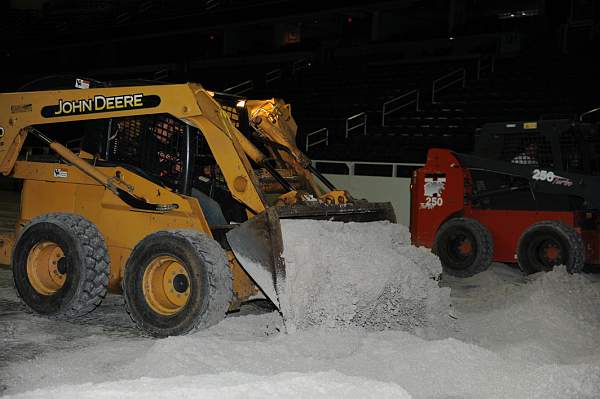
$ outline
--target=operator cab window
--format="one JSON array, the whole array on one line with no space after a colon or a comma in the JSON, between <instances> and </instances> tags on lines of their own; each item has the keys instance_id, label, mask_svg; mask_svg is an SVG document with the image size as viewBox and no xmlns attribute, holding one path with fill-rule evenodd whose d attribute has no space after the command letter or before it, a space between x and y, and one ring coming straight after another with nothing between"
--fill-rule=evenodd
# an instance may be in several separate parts
<instances>
[{"instance_id":1,"label":"operator cab window","mask_svg":"<svg viewBox=\"0 0 600 399\"><path fill-rule=\"evenodd\" d=\"M162 184L178 192L183 191L184 175L184 163L185 151L184 142L185 124L177 119L165 114L160 114L140 117L115 118L111 120L107 148L107 160L114 162L139 168L143 172Z\"/></svg>"}]
</instances>

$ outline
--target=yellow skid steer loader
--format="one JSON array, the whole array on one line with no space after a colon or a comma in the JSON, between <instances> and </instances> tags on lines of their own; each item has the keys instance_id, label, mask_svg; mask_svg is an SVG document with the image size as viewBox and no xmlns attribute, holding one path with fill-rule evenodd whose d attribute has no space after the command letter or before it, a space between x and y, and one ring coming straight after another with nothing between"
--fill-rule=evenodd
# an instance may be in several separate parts
<instances>
[{"instance_id":1,"label":"yellow skid steer loader","mask_svg":"<svg viewBox=\"0 0 600 399\"><path fill-rule=\"evenodd\" d=\"M22 180L21 211L15 234L0 236L0 264L11 265L16 289L27 306L39 314L63 318L77 317L95 310L108 291L123 293L128 313L141 330L158 337L181 334L218 323L231 310L247 300L264 296L281 310L280 297L285 275L280 218L304 218L349 221L396 220L390 204L354 200L346 191L338 190L312 167L309 159L295 146L296 126L288 105L279 99L251 100L206 90L196 83L181 84L119 85L97 84L84 89L33 91L0 94L0 173ZM78 138L79 146L73 151L60 143L66 138ZM30 144L37 140L46 150L36 151Z\"/></svg>"}]
</instances>

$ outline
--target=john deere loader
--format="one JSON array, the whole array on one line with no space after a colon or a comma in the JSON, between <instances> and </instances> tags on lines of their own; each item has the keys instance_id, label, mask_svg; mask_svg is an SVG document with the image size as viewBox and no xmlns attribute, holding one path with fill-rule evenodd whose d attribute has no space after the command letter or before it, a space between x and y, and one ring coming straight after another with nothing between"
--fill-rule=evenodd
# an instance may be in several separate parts
<instances>
[{"instance_id":1,"label":"john deere loader","mask_svg":"<svg viewBox=\"0 0 600 399\"><path fill-rule=\"evenodd\" d=\"M109 291L123 293L128 314L145 333L160 337L182 334L214 325L244 301L254 298L268 298L279 310L285 275L280 218L301 218L352 221L396 220L390 204L356 201L345 190L338 190L312 167L308 158L294 145L297 127L287 104L277 99L258 101L207 91L198 84L103 84L78 81L79 88L32 91L0 94L0 173L22 181L20 218L14 233L0 236L0 264L11 265L17 292L28 307L39 314L61 318L74 318L93 311ZM61 144L65 137L78 137L76 149Z\"/></svg>"}]
</instances>

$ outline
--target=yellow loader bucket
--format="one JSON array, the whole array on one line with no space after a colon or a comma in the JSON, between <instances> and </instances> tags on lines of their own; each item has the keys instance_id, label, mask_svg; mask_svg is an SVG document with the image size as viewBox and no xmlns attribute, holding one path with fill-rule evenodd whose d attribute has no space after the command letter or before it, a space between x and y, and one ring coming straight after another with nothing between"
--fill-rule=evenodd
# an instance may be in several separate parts
<instances>
[{"instance_id":1,"label":"yellow loader bucket","mask_svg":"<svg viewBox=\"0 0 600 399\"><path fill-rule=\"evenodd\" d=\"M391 203L379 203L359 202L354 204L338 205L300 205L272 207L235 228L227 233L227 240L238 261L256 284L281 312L282 310L280 297L285 286L286 272L283 256L283 242L280 219L311 219L350 222L368 222L385 220L395 223L396 217ZM284 323L287 317L283 313Z\"/></svg>"}]
</instances>

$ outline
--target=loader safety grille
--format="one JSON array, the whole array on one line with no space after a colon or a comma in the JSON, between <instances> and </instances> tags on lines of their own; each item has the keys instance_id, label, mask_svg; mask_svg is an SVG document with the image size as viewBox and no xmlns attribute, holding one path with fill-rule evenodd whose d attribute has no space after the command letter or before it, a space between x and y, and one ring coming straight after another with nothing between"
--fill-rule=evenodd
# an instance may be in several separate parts
<instances>
[{"instance_id":1,"label":"loader safety grille","mask_svg":"<svg viewBox=\"0 0 600 399\"><path fill-rule=\"evenodd\" d=\"M112 120L109 141L109 153L110 161L123 163L140 168L147 174L158 180L166 186L179 191L183 182L184 164L184 158L186 153L184 136L186 125L182 122L166 114L158 114L139 117L116 118Z\"/></svg>"},{"instance_id":2,"label":"loader safety grille","mask_svg":"<svg viewBox=\"0 0 600 399\"><path fill-rule=\"evenodd\" d=\"M551 144L548 139L538 132L533 131L526 134L520 133L502 135L504 142L502 148L501 159L505 161L517 164L527 165L539 167L554 167L554 163Z\"/></svg>"},{"instance_id":3,"label":"loader safety grille","mask_svg":"<svg viewBox=\"0 0 600 399\"><path fill-rule=\"evenodd\" d=\"M562 132L559 139L560 143L562 162L562 167L565 171L573 173L585 173L585 167L583 157L585 150L582 146L584 144L582 136L577 132L569 131Z\"/></svg>"},{"instance_id":4,"label":"loader safety grille","mask_svg":"<svg viewBox=\"0 0 600 399\"><path fill-rule=\"evenodd\" d=\"M560 147L561 151L562 167L567 172L597 176L600 175L600 137L597 128L593 128L588 125L582 125L580 126L575 126L568 130L561 133L559 139Z\"/></svg>"},{"instance_id":5,"label":"loader safety grille","mask_svg":"<svg viewBox=\"0 0 600 399\"><path fill-rule=\"evenodd\" d=\"M232 123L236 128L241 129L241 125L240 116L238 111L235 106L230 106L221 104L221 107L223 110L228 116Z\"/></svg>"}]
</instances>

